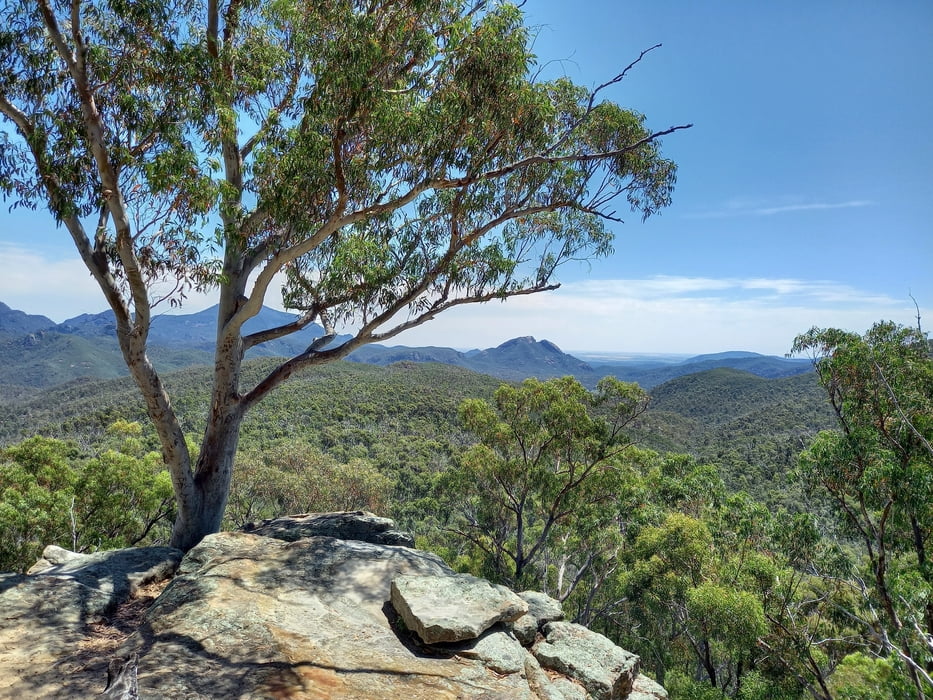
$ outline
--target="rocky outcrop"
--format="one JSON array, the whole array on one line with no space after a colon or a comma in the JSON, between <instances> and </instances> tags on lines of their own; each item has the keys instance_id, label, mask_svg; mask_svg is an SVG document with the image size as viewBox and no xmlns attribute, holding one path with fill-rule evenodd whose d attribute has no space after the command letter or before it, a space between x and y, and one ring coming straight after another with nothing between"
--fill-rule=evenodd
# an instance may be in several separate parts
<instances>
[{"instance_id":1,"label":"rocky outcrop","mask_svg":"<svg viewBox=\"0 0 933 700\"><path fill-rule=\"evenodd\" d=\"M529 591L518 595L482 580L456 574L435 555L408 547L364 541L368 537L395 530L391 521L374 523L375 533L364 533L363 521L374 516L358 513L315 516L360 536L348 539L317 535L296 538L260 535L263 526L209 536L183 558L173 550L124 550L81 557L59 550L46 550L46 562L27 576L0 576L0 697L91 697L102 693L111 657L111 688L104 697L122 697L116 678L122 672L127 690L145 700L160 698L319 698L432 700L439 698L558 700L597 698L664 699L663 689L637 674L638 659L584 628L554 620L562 616L558 603ZM119 614L117 595L131 601L134 589L177 566L173 579L127 635L92 662L79 651L95 621ZM26 649L11 663L14 639L27 639ZM295 517L295 527L313 526L314 516ZM42 646L27 635L34 628L44 629ZM277 519L274 530L281 535L288 519ZM111 575L99 575L107 561Z\"/></svg>"},{"instance_id":2,"label":"rocky outcrop","mask_svg":"<svg viewBox=\"0 0 933 700\"><path fill-rule=\"evenodd\" d=\"M414 547L414 538L408 533L395 529L395 521L363 511L354 512L320 513L287 516L249 524L243 527L242 531L288 541L293 541L308 537L323 536L346 540L357 540L382 545Z\"/></svg>"},{"instance_id":3,"label":"rocky outcrop","mask_svg":"<svg viewBox=\"0 0 933 700\"><path fill-rule=\"evenodd\" d=\"M543 667L562 674L580 683L595 700L615 700L627 697L632 689L635 678L639 675L639 658L615 645L605 637L577 624L565 622L549 622L544 627L544 639L534 646L534 655Z\"/></svg>"},{"instance_id":4,"label":"rocky outcrop","mask_svg":"<svg viewBox=\"0 0 933 700\"><path fill-rule=\"evenodd\" d=\"M84 555L49 546L27 575L0 575L0 698L90 697L104 689L109 659L100 657L93 645L88 644L92 628L100 624L147 585L168 578L173 574L182 558L181 551L163 547L123 549Z\"/></svg>"},{"instance_id":5,"label":"rocky outcrop","mask_svg":"<svg viewBox=\"0 0 933 700\"><path fill-rule=\"evenodd\" d=\"M528 605L528 612L514 621L511 626L515 637L528 647L534 643L539 632L546 623L563 619L564 615L561 605L558 601L543 593L534 591L525 591L518 594Z\"/></svg>"}]
</instances>

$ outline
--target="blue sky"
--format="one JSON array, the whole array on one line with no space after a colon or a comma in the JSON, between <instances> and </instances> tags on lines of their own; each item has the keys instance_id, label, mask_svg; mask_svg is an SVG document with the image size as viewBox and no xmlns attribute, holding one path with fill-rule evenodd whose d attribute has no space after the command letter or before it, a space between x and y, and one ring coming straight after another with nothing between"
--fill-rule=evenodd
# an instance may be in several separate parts
<instances>
[{"instance_id":1,"label":"blue sky","mask_svg":"<svg viewBox=\"0 0 933 700\"><path fill-rule=\"evenodd\" d=\"M680 166L673 206L643 224L635 214L616 226L616 253L612 258L565 270L557 292L455 311L396 339L398 344L488 348L520 334L549 339L566 350L693 353L740 349L783 355L796 334L816 325L863 331L878 319L915 322L914 295L928 327L933 327L933 4L926 0L786 2L609 0L528 0L524 10L536 33L535 50L549 75L563 74L590 87L611 78L645 48L661 43L606 97L645 114L651 128L693 122L694 128L666 137L663 151ZM64 231L56 231L45 215L0 212L0 302L56 320L105 308L104 301L79 267ZM211 302L194 298L184 311L196 311Z\"/></svg>"}]
</instances>

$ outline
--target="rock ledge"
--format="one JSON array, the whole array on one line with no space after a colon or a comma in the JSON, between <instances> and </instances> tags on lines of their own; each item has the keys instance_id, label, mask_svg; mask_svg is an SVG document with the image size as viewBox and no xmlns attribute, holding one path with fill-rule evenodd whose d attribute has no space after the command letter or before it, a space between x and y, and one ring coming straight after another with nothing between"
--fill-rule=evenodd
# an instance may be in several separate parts
<instances>
[{"instance_id":1,"label":"rock ledge","mask_svg":"<svg viewBox=\"0 0 933 700\"><path fill-rule=\"evenodd\" d=\"M397 697L414 700L445 698L506 698L518 700L665 700L664 689L638 673L638 658L583 627L563 622L559 603L535 592L515 593L481 579L455 573L439 557L399 543L414 541L390 520L364 512L302 515L265 521L244 531L212 534L186 555L166 548L144 548L80 555L50 546L28 575L0 574L0 698L88 698L104 691L108 667L119 670L143 700L181 696L192 700L265 698L375 700ZM146 584L172 578L135 629L114 651L88 664L88 630L115 614ZM114 682L105 697L134 697L116 694Z\"/></svg>"}]
</instances>

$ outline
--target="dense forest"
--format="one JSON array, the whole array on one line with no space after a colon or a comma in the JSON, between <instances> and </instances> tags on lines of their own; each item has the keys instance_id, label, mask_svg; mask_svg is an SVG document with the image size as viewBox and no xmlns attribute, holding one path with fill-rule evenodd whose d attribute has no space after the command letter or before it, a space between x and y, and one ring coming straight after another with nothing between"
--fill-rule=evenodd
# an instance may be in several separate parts
<instances>
[{"instance_id":1,"label":"dense forest","mask_svg":"<svg viewBox=\"0 0 933 700\"><path fill-rule=\"evenodd\" d=\"M538 588L561 600L569 615L641 655L645 668L677 698L904 698L929 695L933 591L929 557L933 364L921 333L880 323L863 336L816 330L797 338L796 349L814 356L817 372L770 380L732 369L716 369L676 378L650 390L608 376L592 390L571 377L509 383L451 365L404 362L383 366L339 362L296 377L259 405L244 424L224 527L287 513L365 508L392 517L455 567L517 588ZM0 569L26 569L50 542L81 551L166 541L174 513L171 486L138 396L127 379L76 381L9 400L0 412ZM167 376L187 433L197 434L206 418L205 368L189 368ZM275 360L255 359L244 370L259 377Z\"/></svg>"}]
</instances>

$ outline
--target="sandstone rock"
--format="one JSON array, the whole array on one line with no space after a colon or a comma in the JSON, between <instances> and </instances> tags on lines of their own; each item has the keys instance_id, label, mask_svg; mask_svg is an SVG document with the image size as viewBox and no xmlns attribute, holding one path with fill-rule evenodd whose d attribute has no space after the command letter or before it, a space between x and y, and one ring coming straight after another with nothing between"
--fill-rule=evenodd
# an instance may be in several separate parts
<instances>
[{"instance_id":1,"label":"sandstone rock","mask_svg":"<svg viewBox=\"0 0 933 700\"><path fill-rule=\"evenodd\" d=\"M410 534L395 529L395 521L363 511L348 512L307 514L282 517L244 525L242 531L288 541L293 541L306 537L323 536L346 540L356 540L382 545L414 547L414 539Z\"/></svg>"},{"instance_id":2,"label":"sandstone rock","mask_svg":"<svg viewBox=\"0 0 933 700\"><path fill-rule=\"evenodd\" d=\"M269 537L240 532L210 535L178 564L181 553L161 547L80 555L55 547L48 547L30 575L0 574L0 698L65 698L114 697L169 698L234 700L260 698L378 700L397 697L406 700L584 700L613 697L624 688L624 659L637 669L637 659L602 637L567 623L547 621L531 655L510 632L510 622L527 611L534 628L559 610L543 595L527 592L520 596L483 580L456 574L435 555L402 546L365 543L367 521L375 533L392 532L392 522L366 514L339 514L278 519ZM472 639L426 645L411 633L427 614L404 623L392 602L401 609L444 608L441 617L466 617ZM288 534L289 527L301 533L307 520L340 525L336 529L352 539ZM663 689L642 676L635 678L632 700L664 700ZM146 583L171 575L177 564L177 574L145 614L147 597L158 595L162 586L146 588L139 598L125 600ZM103 693L110 658L108 690Z\"/></svg>"},{"instance_id":3,"label":"sandstone rock","mask_svg":"<svg viewBox=\"0 0 933 700\"><path fill-rule=\"evenodd\" d=\"M633 687L631 692L628 696L627 700L668 700L668 693L664 688L654 681L643 675L638 675L633 682Z\"/></svg>"},{"instance_id":4,"label":"sandstone rock","mask_svg":"<svg viewBox=\"0 0 933 700\"><path fill-rule=\"evenodd\" d=\"M437 698L534 698L521 674L498 675L479 661L416 646L407 631L399 632L392 624L398 620L389 602L390 580L399 576L442 578L455 575L437 556L408 548L321 537L303 538L291 543L245 533L222 533L209 536L187 554L178 574L149 611L139 631L129 639L120 653L139 652L139 695L144 698L317 698L433 700Z\"/></svg>"},{"instance_id":5,"label":"sandstone rock","mask_svg":"<svg viewBox=\"0 0 933 700\"><path fill-rule=\"evenodd\" d=\"M0 697L61 698L87 697L100 691L104 686L108 658L98 658L91 664L80 654L80 646L86 638L88 626L101 620L143 585L171 576L183 555L180 551L164 547L122 549L85 555L49 546L31 575L0 575L0 670Z\"/></svg>"},{"instance_id":6,"label":"sandstone rock","mask_svg":"<svg viewBox=\"0 0 933 700\"><path fill-rule=\"evenodd\" d=\"M527 647L533 644L540 628L548 622L563 620L564 614L560 602L543 593L532 591L525 591L518 594L529 606L528 612L514 621L512 625L513 632L518 640Z\"/></svg>"},{"instance_id":7,"label":"sandstone rock","mask_svg":"<svg viewBox=\"0 0 933 700\"><path fill-rule=\"evenodd\" d=\"M590 695L582 685L565 677L561 676L552 680L552 686L561 696L565 700L593 700L594 696Z\"/></svg>"},{"instance_id":8,"label":"sandstone rock","mask_svg":"<svg viewBox=\"0 0 933 700\"><path fill-rule=\"evenodd\" d=\"M391 581L391 599L393 606L407 626L426 643L453 642L476 638L491 626L501 621L511 621L528 612L528 604L507 588L466 574L456 574L444 576L399 576Z\"/></svg>"},{"instance_id":9,"label":"sandstone rock","mask_svg":"<svg viewBox=\"0 0 933 700\"><path fill-rule=\"evenodd\" d=\"M42 557L36 561L33 565L27 572L27 574L35 574L50 568L56 565L64 564L70 561L80 560L84 555L70 551L55 545L48 545L43 551Z\"/></svg>"},{"instance_id":10,"label":"sandstone rock","mask_svg":"<svg viewBox=\"0 0 933 700\"><path fill-rule=\"evenodd\" d=\"M480 660L487 668L501 674L522 673L525 669L525 659L527 652L509 631L501 625L495 625L477 638L464 642L445 644L437 649L454 653L458 656Z\"/></svg>"},{"instance_id":11,"label":"sandstone rock","mask_svg":"<svg viewBox=\"0 0 933 700\"><path fill-rule=\"evenodd\" d=\"M605 637L577 624L565 622L549 622L544 627L545 640L535 645L534 654L542 666L566 675L579 682L595 700L621 700L631 692L634 679L638 675L640 662L638 657L618 647Z\"/></svg>"},{"instance_id":12,"label":"sandstone rock","mask_svg":"<svg viewBox=\"0 0 933 700\"><path fill-rule=\"evenodd\" d=\"M43 556L30 569L28 575L74 580L110 597L113 606L137 592L142 586L171 577L182 559L183 553L176 549L165 547L130 548L85 554L75 553L50 544L43 552Z\"/></svg>"},{"instance_id":13,"label":"sandstone rock","mask_svg":"<svg viewBox=\"0 0 933 700\"><path fill-rule=\"evenodd\" d=\"M16 585L25 580L25 575L11 572L7 572L5 573L0 573L0 592Z\"/></svg>"},{"instance_id":14,"label":"sandstone rock","mask_svg":"<svg viewBox=\"0 0 933 700\"><path fill-rule=\"evenodd\" d=\"M540 700L587 700L586 691L581 687L567 680L565 691L572 687L572 691L568 692L562 691L558 681L567 679L562 678L553 681L543 670L537 660L531 653L526 651L525 660L525 673L529 686Z\"/></svg>"}]
</instances>

